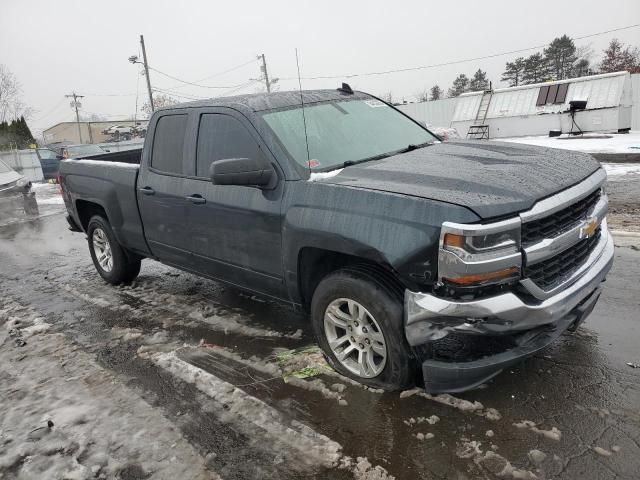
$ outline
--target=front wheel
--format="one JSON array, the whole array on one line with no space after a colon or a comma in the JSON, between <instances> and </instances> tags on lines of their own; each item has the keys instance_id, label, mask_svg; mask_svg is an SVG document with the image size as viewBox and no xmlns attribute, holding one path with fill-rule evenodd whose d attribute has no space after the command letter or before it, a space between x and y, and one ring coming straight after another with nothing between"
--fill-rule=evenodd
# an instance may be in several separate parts
<instances>
[{"instance_id":1,"label":"front wheel","mask_svg":"<svg viewBox=\"0 0 640 480\"><path fill-rule=\"evenodd\" d=\"M403 306L400 298L375 277L375 273L369 273L355 269L345 269L330 274L321 281L314 293L311 308L312 323L317 340L331 366L340 373L359 382L372 387L388 390L396 390L408 387L414 382L415 364L411 350L404 337L403 318Z\"/></svg>"},{"instance_id":2,"label":"front wheel","mask_svg":"<svg viewBox=\"0 0 640 480\"><path fill-rule=\"evenodd\" d=\"M127 252L117 241L108 221L101 216L95 216L90 219L87 230L89 250L95 267L104 280L112 284L129 283L137 277L141 267L141 259L134 254Z\"/></svg>"}]
</instances>

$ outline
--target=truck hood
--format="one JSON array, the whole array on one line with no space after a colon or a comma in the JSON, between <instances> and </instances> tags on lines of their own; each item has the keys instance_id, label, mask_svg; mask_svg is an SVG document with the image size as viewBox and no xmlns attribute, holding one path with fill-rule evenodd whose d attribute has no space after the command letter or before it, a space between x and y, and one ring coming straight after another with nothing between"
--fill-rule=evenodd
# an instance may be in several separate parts
<instances>
[{"instance_id":1,"label":"truck hood","mask_svg":"<svg viewBox=\"0 0 640 480\"><path fill-rule=\"evenodd\" d=\"M414 196L455 204L469 208L483 219L505 216L529 209L538 201L580 182L600 168L599 163L588 154L526 145L512 145L500 142L468 141L456 141L429 146L381 160L362 163L345 168L339 174L319 181L326 183Z\"/></svg>"}]
</instances>

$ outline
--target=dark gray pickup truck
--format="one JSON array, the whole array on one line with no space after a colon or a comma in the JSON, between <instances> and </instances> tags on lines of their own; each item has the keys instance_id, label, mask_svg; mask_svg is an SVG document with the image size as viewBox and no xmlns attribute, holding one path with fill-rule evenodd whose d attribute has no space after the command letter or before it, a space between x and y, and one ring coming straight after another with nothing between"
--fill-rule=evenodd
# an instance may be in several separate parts
<instances>
[{"instance_id":1,"label":"dark gray pickup truck","mask_svg":"<svg viewBox=\"0 0 640 480\"><path fill-rule=\"evenodd\" d=\"M587 154L489 142L440 142L438 138L412 119L377 98L345 88L327 91L283 92L222 98L179 105L154 112L143 149L61 162L61 184L72 230L86 232L91 257L99 274L111 284L133 281L145 257L308 310L317 339L331 365L338 371L365 384L390 390L404 388L422 379L428 392L462 391L482 384L511 364L542 349L565 331L575 329L594 307L613 258L613 243L606 226L605 171Z\"/></svg>"}]
</instances>

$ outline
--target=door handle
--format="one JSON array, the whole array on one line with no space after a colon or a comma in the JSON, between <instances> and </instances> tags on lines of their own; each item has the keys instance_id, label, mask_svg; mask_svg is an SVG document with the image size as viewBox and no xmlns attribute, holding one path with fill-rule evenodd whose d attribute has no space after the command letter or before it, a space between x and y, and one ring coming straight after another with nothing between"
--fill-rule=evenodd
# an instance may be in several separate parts
<instances>
[{"instance_id":1,"label":"door handle","mask_svg":"<svg viewBox=\"0 0 640 480\"><path fill-rule=\"evenodd\" d=\"M155 194L155 190L150 187L146 186L139 189L140 192L146 195L153 195Z\"/></svg>"},{"instance_id":2,"label":"door handle","mask_svg":"<svg viewBox=\"0 0 640 480\"><path fill-rule=\"evenodd\" d=\"M195 195L187 196L186 199L189 200L191 203L196 204L204 204L206 203L206 199L202 197L202 196L198 194L193 194Z\"/></svg>"}]
</instances>

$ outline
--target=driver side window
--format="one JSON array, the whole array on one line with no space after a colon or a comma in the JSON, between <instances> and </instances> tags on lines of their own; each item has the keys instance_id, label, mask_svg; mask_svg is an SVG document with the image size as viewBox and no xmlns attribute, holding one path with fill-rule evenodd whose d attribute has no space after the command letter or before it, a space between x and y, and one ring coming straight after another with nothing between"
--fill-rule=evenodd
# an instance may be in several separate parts
<instances>
[{"instance_id":1,"label":"driver side window","mask_svg":"<svg viewBox=\"0 0 640 480\"><path fill-rule=\"evenodd\" d=\"M196 159L196 176L200 177L209 178L209 169L212 162L217 160L233 158L246 158L255 159L262 158L263 154L256 141L244 125L234 117L223 114L202 114L198 131Z\"/></svg>"}]
</instances>

